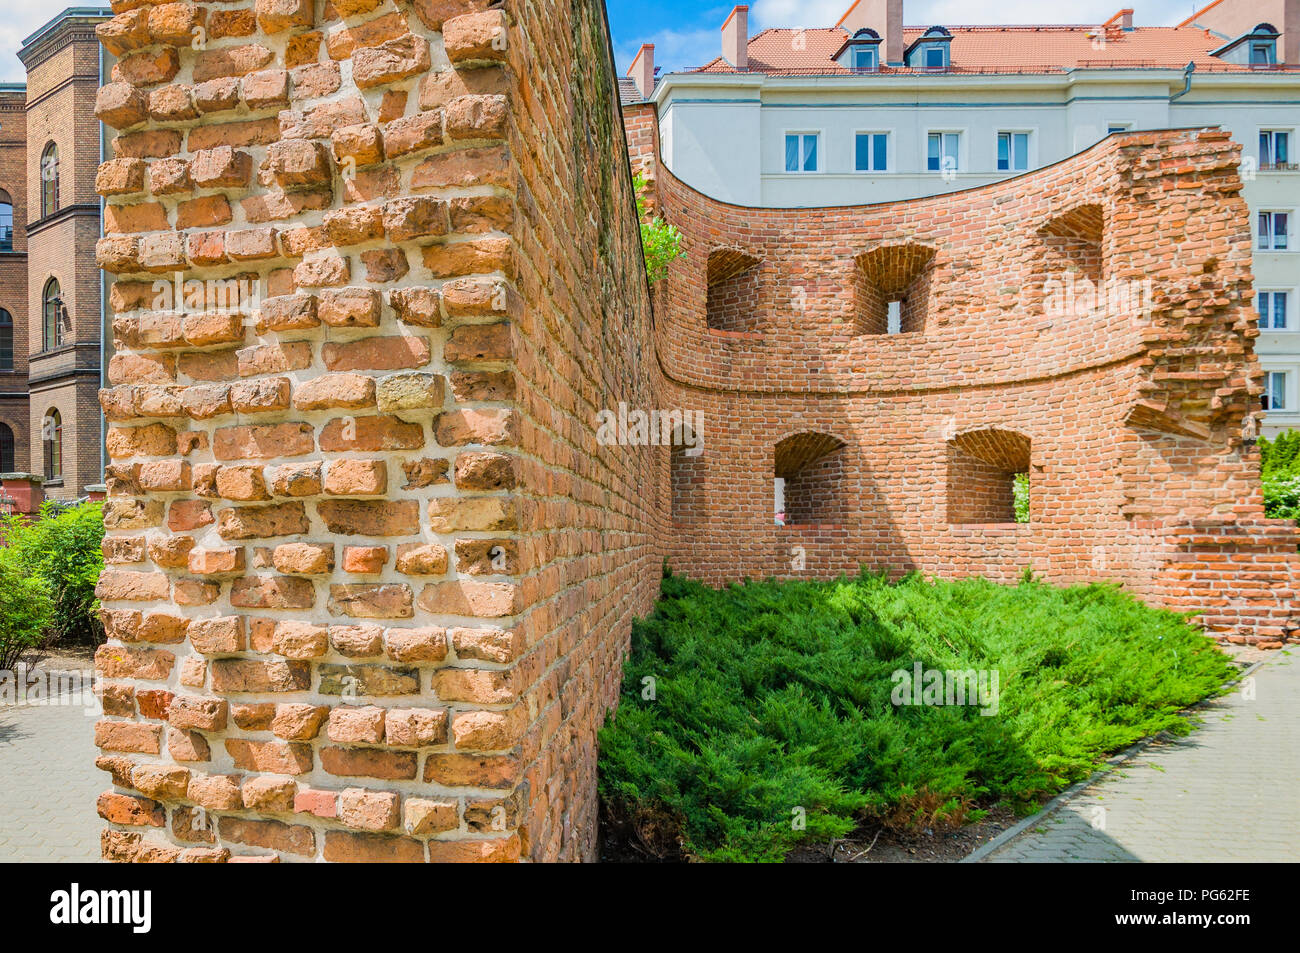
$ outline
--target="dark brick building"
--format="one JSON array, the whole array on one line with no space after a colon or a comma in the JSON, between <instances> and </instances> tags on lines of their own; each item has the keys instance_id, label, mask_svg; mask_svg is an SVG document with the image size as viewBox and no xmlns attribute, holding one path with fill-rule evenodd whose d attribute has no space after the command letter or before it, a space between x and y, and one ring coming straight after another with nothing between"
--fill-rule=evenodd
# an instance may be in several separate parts
<instances>
[{"instance_id":1,"label":"dark brick building","mask_svg":"<svg viewBox=\"0 0 1300 953\"><path fill-rule=\"evenodd\" d=\"M101 483L103 470L102 418L96 397L104 358L102 278L95 265L94 246L101 229L100 201L94 189L95 172L103 154L102 128L94 114L95 95L110 66L95 37L94 26L111 14L106 9L69 7L25 40L18 55L27 72L27 83L0 85L0 472L28 472L44 477L46 496L71 500L85 495L87 486Z\"/></svg>"}]
</instances>

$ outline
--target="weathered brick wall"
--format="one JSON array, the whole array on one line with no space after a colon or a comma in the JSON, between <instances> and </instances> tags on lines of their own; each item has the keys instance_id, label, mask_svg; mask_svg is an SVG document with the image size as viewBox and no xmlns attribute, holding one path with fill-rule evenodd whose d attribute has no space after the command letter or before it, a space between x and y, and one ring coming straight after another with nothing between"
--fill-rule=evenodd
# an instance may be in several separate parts
<instances>
[{"instance_id":1,"label":"weathered brick wall","mask_svg":"<svg viewBox=\"0 0 1300 953\"><path fill-rule=\"evenodd\" d=\"M656 399L649 311L601 6L388 0L263 0L242 7L124 2L100 36L122 62L99 97L99 114L120 132L97 183L109 202L99 261L112 273L115 351L103 405L112 423L105 569L99 588L111 642L98 653L107 711L95 734L115 787L101 798L105 856L118 860L439 860L590 859L595 851L595 730L615 695L630 618L648 610L658 581L656 449L599 445L595 414L621 400L643 405ZM211 307L158 306L153 278L180 270L186 278L248 278L263 290L260 306L247 320ZM207 17L207 48L191 46L192 27Z\"/></svg>"},{"instance_id":2,"label":"weathered brick wall","mask_svg":"<svg viewBox=\"0 0 1300 953\"><path fill-rule=\"evenodd\" d=\"M1297 533L1293 524L1262 520L1256 433L1259 386L1250 269L1250 224L1236 172L1237 151L1222 131L1133 132L1038 172L981 189L878 206L797 210L740 208L713 201L658 169L655 200L682 232L684 254L658 289L657 351L668 381L667 404L704 412L705 450L685 474L663 473L680 513L665 547L675 569L715 584L743 577L825 575L867 567L1014 580L1026 569L1059 581L1118 579L1154 602L1201 610L1209 627L1263 641L1276 639L1296 619ZM845 443L836 460L844 505L826 507L827 519L801 517L786 478L787 526L773 520L774 477L785 477L782 446L796 436ZM719 327L710 303L735 280L715 265L719 258L754 260L764 283L752 328L743 333ZM1029 472L1031 521L1011 523L1011 481L1015 472ZM1084 279L1108 288L1110 306L1088 309ZM639 117L628 135L634 154L654 154ZM884 334L890 300L900 301L903 334ZM1211 543L1197 527L1208 518L1219 526ZM1070 308L1062 290L1081 292Z\"/></svg>"},{"instance_id":3,"label":"weathered brick wall","mask_svg":"<svg viewBox=\"0 0 1300 953\"><path fill-rule=\"evenodd\" d=\"M23 225L27 222L26 175L25 93L21 90L0 92L0 191L6 193L13 207L14 234L11 252L0 251L0 307L10 314L12 323L13 361L8 367L0 365L0 422L7 426L14 436L14 457L9 467L15 471L28 472L30 464L29 454L27 388L27 341L28 319L26 239Z\"/></svg>"}]
</instances>

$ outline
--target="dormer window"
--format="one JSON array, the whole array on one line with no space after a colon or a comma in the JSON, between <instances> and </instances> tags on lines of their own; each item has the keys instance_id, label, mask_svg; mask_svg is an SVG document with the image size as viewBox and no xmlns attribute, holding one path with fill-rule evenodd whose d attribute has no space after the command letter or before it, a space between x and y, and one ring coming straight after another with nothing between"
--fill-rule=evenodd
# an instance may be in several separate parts
<instances>
[{"instance_id":1,"label":"dormer window","mask_svg":"<svg viewBox=\"0 0 1300 953\"><path fill-rule=\"evenodd\" d=\"M1250 45L1250 65L1255 66L1271 66L1276 64L1276 40L1264 40L1262 41L1252 41Z\"/></svg>"},{"instance_id":2,"label":"dormer window","mask_svg":"<svg viewBox=\"0 0 1300 953\"><path fill-rule=\"evenodd\" d=\"M1271 69L1278 65L1277 44L1280 34L1271 23L1258 23L1254 28L1210 53L1226 62L1262 69Z\"/></svg>"},{"instance_id":3,"label":"dormer window","mask_svg":"<svg viewBox=\"0 0 1300 953\"><path fill-rule=\"evenodd\" d=\"M940 71L948 69L950 65L950 46L952 37L948 30L940 26L930 27L914 44L908 62L912 67L933 71Z\"/></svg>"},{"instance_id":4,"label":"dormer window","mask_svg":"<svg viewBox=\"0 0 1300 953\"><path fill-rule=\"evenodd\" d=\"M880 68L880 59L879 46L882 38L873 30L864 28L858 30L844 45L835 58L845 67L855 72L874 72Z\"/></svg>"}]
</instances>

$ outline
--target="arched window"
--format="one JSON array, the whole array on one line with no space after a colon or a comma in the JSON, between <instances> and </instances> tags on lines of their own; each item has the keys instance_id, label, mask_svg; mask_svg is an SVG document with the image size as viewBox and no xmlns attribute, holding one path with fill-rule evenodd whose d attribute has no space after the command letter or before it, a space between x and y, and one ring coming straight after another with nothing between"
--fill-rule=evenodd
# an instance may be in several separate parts
<instances>
[{"instance_id":1,"label":"arched window","mask_svg":"<svg viewBox=\"0 0 1300 953\"><path fill-rule=\"evenodd\" d=\"M845 500L843 485L845 441L829 434L816 432L805 432L789 436L777 443L774 455L774 482L776 521L779 525L824 524L840 523L844 518Z\"/></svg>"},{"instance_id":2,"label":"arched window","mask_svg":"<svg viewBox=\"0 0 1300 953\"><path fill-rule=\"evenodd\" d=\"M1029 437L1021 433L993 428L987 428L959 434L948 441L947 517L949 523L1003 523L1028 522L1030 513L1029 484L1031 442Z\"/></svg>"},{"instance_id":3,"label":"arched window","mask_svg":"<svg viewBox=\"0 0 1300 953\"><path fill-rule=\"evenodd\" d=\"M63 343L64 334L63 321L64 302L61 296L61 288L57 279L52 278L46 283L42 297L43 341L43 350L49 350Z\"/></svg>"},{"instance_id":4,"label":"arched window","mask_svg":"<svg viewBox=\"0 0 1300 953\"><path fill-rule=\"evenodd\" d=\"M13 209L12 200L9 194L3 190L0 190L0 252L11 252L13 248Z\"/></svg>"},{"instance_id":5,"label":"arched window","mask_svg":"<svg viewBox=\"0 0 1300 953\"><path fill-rule=\"evenodd\" d=\"M760 296L760 260L737 248L718 248L709 253L706 269L706 322L709 329L725 331L758 331L757 309Z\"/></svg>"},{"instance_id":6,"label":"arched window","mask_svg":"<svg viewBox=\"0 0 1300 953\"><path fill-rule=\"evenodd\" d=\"M8 473L15 472L15 443L13 431L8 425L0 422L0 473Z\"/></svg>"},{"instance_id":7,"label":"arched window","mask_svg":"<svg viewBox=\"0 0 1300 953\"><path fill-rule=\"evenodd\" d=\"M12 315L6 310L0 307L0 372L12 371L14 367L13 336L14 332Z\"/></svg>"},{"instance_id":8,"label":"arched window","mask_svg":"<svg viewBox=\"0 0 1300 953\"><path fill-rule=\"evenodd\" d=\"M58 147L51 141L42 152L40 171L41 181L41 217L51 215L59 209L59 164Z\"/></svg>"},{"instance_id":9,"label":"arched window","mask_svg":"<svg viewBox=\"0 0 1300 953\"><path fill-rule=\"evenodd\" d=\"M61 480L63 473L62 466L63 460L62 427L61 415L57 409L50 409L42 422L42 438L44 461L44 477L47 482Z\"/></svg>"}]
</instances>

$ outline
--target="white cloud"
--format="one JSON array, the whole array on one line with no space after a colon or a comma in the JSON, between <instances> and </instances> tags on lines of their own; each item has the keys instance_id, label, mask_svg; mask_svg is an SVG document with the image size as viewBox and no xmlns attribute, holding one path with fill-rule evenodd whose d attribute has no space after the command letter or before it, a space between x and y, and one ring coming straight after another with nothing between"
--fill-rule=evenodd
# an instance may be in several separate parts
<instances>
[{"instance_id":1,"label":"white cloud","mask_svg":"<svg viewBox=\"0 0 1300 953\"><path fill-rule=\"evenodd\" d=\"M45 7L38 4L22 4L5 2L4 19L0 23L0 82L26 82L25 70L17 56L22 40L33 33L52 18L55 7Z\"/></svg>"}]
</instances>

